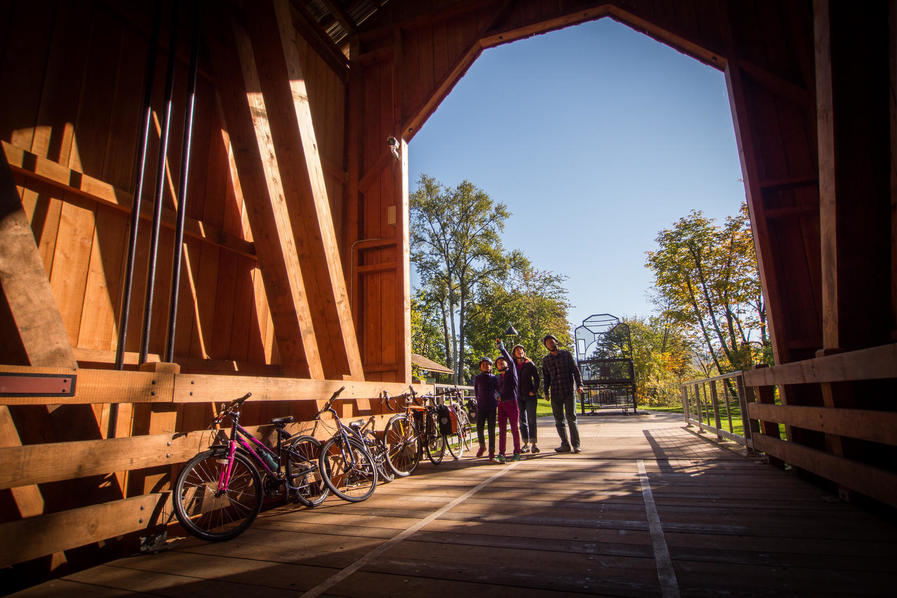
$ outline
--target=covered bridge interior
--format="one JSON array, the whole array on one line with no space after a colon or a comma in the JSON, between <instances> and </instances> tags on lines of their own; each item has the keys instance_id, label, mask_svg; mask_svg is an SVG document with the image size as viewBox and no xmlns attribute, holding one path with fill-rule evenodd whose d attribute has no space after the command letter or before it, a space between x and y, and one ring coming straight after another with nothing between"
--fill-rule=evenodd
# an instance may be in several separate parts
<instances>
[{"instance_id":1,"label":"covered bridge interior","mask_svg":"<svg viewBox=\"0 0 897 598\"><path fill-rule=\"evenodd\" d=\"M764 414L753 418L769 455L890 505L897 505L897 420L896 415L897 341L897 11L893 2L652 0L282 0L203 2L51 1L7 2L0 26L0 135L4 159L0 165L0 507L0 564L59 569L117 538L126 543L158 524L173 470L197 451L215 403L253 392L243 420L255 426L285 412L307 420L334 389L346 385L343 414L381 413L380 392L401 393L411 381L407 143L484 49L589 20L610 17L725 72L778 365L754 377ZM786 424L787 442L778 438L778 422Z\"/></svg>"}]
</instances>

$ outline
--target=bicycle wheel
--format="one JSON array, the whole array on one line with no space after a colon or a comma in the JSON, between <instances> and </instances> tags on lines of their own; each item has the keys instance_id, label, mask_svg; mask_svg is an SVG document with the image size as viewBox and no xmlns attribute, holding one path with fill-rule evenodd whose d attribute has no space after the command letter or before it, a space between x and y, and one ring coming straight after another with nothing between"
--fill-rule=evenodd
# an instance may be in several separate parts
<instances>
[{"instance_id":1,"label":"bicycle wheel","mask_svg":"<svg viewBox=\"0 0 897 598\"><path fill-rule=\"evenodd\" d=\"M377 466L379 479L386 483L393 481L396 478L394 473L388 464L386 455L387 451L383 441L379 439L375 433L368 429L364 435L365 442Z\"/></svg>"},{"instance_id":2,"label":"bicycle wheel","mask_svg":"<svg viewBox=\"0 0 897 598\"><path fill-rule=\"evenodd\" d=\"M291 441L287 454L286 469L287 479L291 490L301 503L310 507L320 505L326 498L330 492L320 472L319 461L322 444L312 436L300 436Z\"/></svg>"},{"instance_id":3,"label":"bicycle wheel","mask_svg":"<svg viewBox=\"0 0 897 598\"><path fill-rule=\"evenodd\" d=\"M230 539L238 535L250 526L260 511L264 495L260 475L256 467L246 456L238 452L234 456L233 466L227 487L224 491L218 492L219 482L229 463L225 455L209 450L197 455L187 463L176 479L172 500L175 513L182 526L190 533L204 540L217 541Z\"/></svg>"},{"instance_id":4,"label":"bicycle wheel","mask_svg":"<svg viewBox=\"0 0 897 598\"><path fill-rule=\"evenodd\" d=\"M339 435L327 441L323 446L319 461L321 474L325 483L339 498L351 502L359 502L367 499L373 494L378 478L376 464L366 448L356 438L349 438L347 442Z\"/></svg>"},{"instance_id":5,"label":"bicycle wheel","mask_svg":"<svg viewBox=\"0 0 897 598\"><path fill-rule=\"evenodd\" d=\"M465 445L464 431L462 419L465 416L460 412L456 412L457 418L455 431L445 435L444 440L446 447L454 459L460 459L467 448Z\"/></svg>"},{"instance_id":6,"label":"bicycle wheel","mask_svg":"<svg viewBox=\"0 0 897 598\"><path fill-rule=\"evenodd\" d=\"M429 460L435 465L440 464L443 459L446 447L445 438L439 431L438 416L435 410L428 410L425 420L426 439L425 446Z\"/></svg>"},{"instance_id":7,"label":"bicycle wheel","mask_svg":"<svg viewBox=\"0 0 897 598\"><path fill-rule=\"evenodd\" d=\"M413 418L409 418L408 414L399 414L390 419L385 429L384 440L387 451L386 455L387 463L397 477L404 477L410 475L416 468L420 460L420 445L419 432Z\"/></svg>"},{"instance_id":8,"label":"bicycle wheel","mask_svg":"<svg viewBox=\"0 0 897 598\"><path fill-rule=\"evenodd\" d=\"M469 451L472 449L473 441L473 429L469 418L465 410L461 409L459 412L458 424L463 446L465 451Z\"/></svg>"}]
</instances>

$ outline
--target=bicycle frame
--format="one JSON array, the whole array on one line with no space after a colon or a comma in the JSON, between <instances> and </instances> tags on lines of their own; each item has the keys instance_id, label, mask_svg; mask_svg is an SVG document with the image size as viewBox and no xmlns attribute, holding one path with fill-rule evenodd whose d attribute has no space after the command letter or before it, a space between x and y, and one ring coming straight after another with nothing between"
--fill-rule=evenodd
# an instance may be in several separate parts
<instances>
[{"instance_id":1,"label":"bicycle frame","mask_svg":"<svg viewBox=\"0 0 897 598\"><path fill-rule=\"evenodd\" d=\"M227 467L222 470L218 485L217 492L222 493L228 489L234 462L234 456L239 446L243 448L254 460L257 466L261 465L261 471L276 476L281 467L282 443L282 437L278 434L277 448L276 452L265 445L253 436L239 424L239 413L235 413L230 416L233 424L227 446ZM271 468L260 454L256 452L253 445L269 455L275 462L277 466L276 471ZM213 449L223 449L225 445L213 445ZM246 441L248 439L252 444Z\"/></svg>"}]
</instances>

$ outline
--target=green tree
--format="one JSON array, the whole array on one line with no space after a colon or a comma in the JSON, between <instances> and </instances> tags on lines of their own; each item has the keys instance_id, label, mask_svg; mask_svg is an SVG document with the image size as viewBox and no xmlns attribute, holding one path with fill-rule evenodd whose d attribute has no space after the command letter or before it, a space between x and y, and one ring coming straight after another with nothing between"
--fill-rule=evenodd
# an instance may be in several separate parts
<instances>
[{"instance_id":1,"label":"green tree","mask_svg":"<svg viewBox=\"0 0 897 598\"><path fill-rule=\"evenodd\" d=\"M466 180L453 189L446 188L433 178L423 174L419 180L417 188L410 197L410 205L412 260L418 272L429 299L438 306L443 324L443 342L448 364L455 372L456 381L461 378L464 365L468 318L472 303L480 285L503 273L509 261L503 252L500 234L510 213L504 204L493 202L486 193Z\"/></svg>"},{"instance_id":2,"label":"green tree","mask_svg":"<svg viewBox=\"0 0 897 598\"><path fill-rule=\"evenodd\" d=\"M683 381L697 376L700 372L694 366L694 344L677 324L660 316L654 316L649 318L629 317L622 320L629 326L633 350L632 355L637 383L638 403L650 405L665 405L678 404L680 397L680 386Z\"/></svg>"},{"instance_id":3,"label":"green tree","mask_svg":"<svg viewBox=\"0 0 897 598\"><path fill-rule=\"evenodd\" d=\"M439 363L445 363L445 346L443 342L443 332L441 328L440 314L436 303L429 301L424 291L420 291L411 297L411 330L412 352L422 355ZM413 365L413 375L418 376L417 367Z\"/></svg>"},{"instance_id":4,"label":"green tree","mask_svg":"<svg viewBox=\"0 0 897 598\"><path fill-rule=\"evenodd\" d=\"M570 346L569 324L567 320L569 305L563 276L551 272L534 269L526 258L516 251L509 256L510 266L504 276L482 285L470 315L470 328L471 350L477 359L482 355L496 357L494 339L502 335L511 323L518 332L518 336L504 339L509 348L518 343L523 345L529 357L539 366L547 351L542 343L542 338L550 332L558 337L561 345ZM476 362L469 364L468 375L475 374Z\"/></svg>"},{"instance_id":5,"label":"green tree","mask_svg":"<svg viewBox=\"0 0 897 598\"><path fill-rule=\"evenodd\" d=\"M648 252L647 266L654 272L657 298L663 317L675 323L689 326L702 342L715 368L720 373L748 367L762 355L768 342L766 331L766 317L746 205L743 205L737 216L728 218L723 226L718 226L699 211L694 211L657 235L658 251ZM759 339L753 339L755 331L759 333Z\"/></svg>"}]
</instances>

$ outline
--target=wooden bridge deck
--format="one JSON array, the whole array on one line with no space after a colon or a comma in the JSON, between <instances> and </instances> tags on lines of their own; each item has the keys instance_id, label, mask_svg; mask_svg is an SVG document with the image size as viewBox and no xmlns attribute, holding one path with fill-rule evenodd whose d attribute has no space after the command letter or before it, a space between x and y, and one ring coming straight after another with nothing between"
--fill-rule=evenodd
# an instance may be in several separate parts
<instances>
[{"instance_id":1,"label":"wooden bridge deck","mask_svg":"<svg viewBox=\"0 0 897 598\"><path fill-rule=\"evenodd\" d=\"M412 477L381 486L369 501L352 505L332 498L316 509L280 508L264 512L252 528L232 542L214 544L185 539L168 552L130 557L54 580L16 594L21 597L66 596L251 596L255 598L308 595L370 597L403 595L508 596L519 597L581 594L627 596L897 595L897 526L845 503L794 476L719 446L685 429L680 415L580 417L585 451L579 455L556 455L547 451L514 464L488 465L471 457L434 467L426 464ZM551 419L539 421L543 449L555 447L557 439Z\"/></svg>"}]
</instances>

